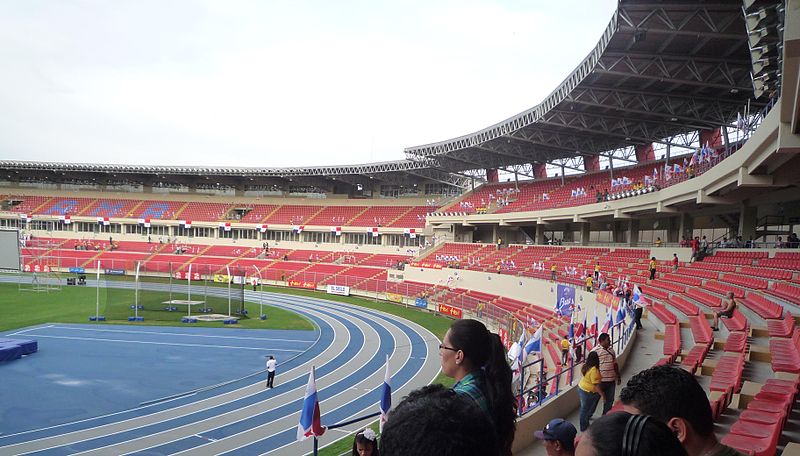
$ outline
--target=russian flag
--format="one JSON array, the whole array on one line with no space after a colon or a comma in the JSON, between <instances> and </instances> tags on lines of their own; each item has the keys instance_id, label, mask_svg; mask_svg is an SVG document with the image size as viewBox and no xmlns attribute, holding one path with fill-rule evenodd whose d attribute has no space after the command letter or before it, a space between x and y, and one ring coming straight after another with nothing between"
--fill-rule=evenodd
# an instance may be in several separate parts
<instances>
[{"instance_id":1,"label":"russian flag","mask_svg":"<svg viewBox=\"0 0 800 456\"><path fill-rule=\"evenodd\" d=\"M384 424L387 420L389 411L391 407L391 379L389 367L389 358L386 354L386 366L384 382L383 381L380 402L380 407L381 415L379 425L380 430L382 433Z\"/></svg>"},{"instance_id":2,"label":"russian flag","mask_svg":"<svg viewBox=\"0 0 800 456\"><path fill-rule=\"evenodd\" d=\"M315 370L313 366L312 367L305 393L301 415L297 431L297 441L302 441L312 436L317 437L323 435L326 429L321 423L320 416L320 410L315 381Z\"/></svg>"},{"instance_id":3,"label":"russian flag","mask_svg":"<svg viewBox=\"0 0 800 456\"><path fill-rule=\"evenodd\" d=\"M528 354L536 352L541 352L541 343L543 326L539 326L531 338L526 344L524 348L524 357L527 357Z\"/></svg>"}]
</instances>

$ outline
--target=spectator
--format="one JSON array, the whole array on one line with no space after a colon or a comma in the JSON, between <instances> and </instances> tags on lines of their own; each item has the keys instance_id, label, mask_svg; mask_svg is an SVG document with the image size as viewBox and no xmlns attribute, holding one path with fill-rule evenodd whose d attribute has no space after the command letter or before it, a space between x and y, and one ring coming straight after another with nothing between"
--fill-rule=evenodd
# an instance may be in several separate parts
<instances>
[{"instance_id":1,"label":"spectator","mask_svg":"<svg viewBox=\"0 0 800 456\"><path fill-rule=\"evenodd\" d=\"M597 262L594 268L594 278L595 280L599 280L600 270L601 272L601 267L599 262Z\"/></svg>"},{"instance_id":2,"label":"spectator","mask_svg":"<svg viewBox=\"0 0 800 456\"><path fill-rule=\"evenodd\" d=\"M673 253L673 273L677 272L678 270L679 264L679 260L677 256L677 253Z\"/></svg>"},{"instance_id":3,"label":"spectator","mask_svg":"<svg viewBox=\"0 0 800 456\"><path fill-rule=\"evenodd\" d=\"M552 419L541 431L535 431L533 436L537 439L543 441L547 456L574 456L575 452L575 446L574 442L577 432L573 424L561 418Z\"/></svg>"},{"instance_id":4,"label":"spectator","mask_svg":"<svg viewBox=\"0 0 800 456\"><path fill-rule=\"evenodd\" d=\"M475 402L458 393L439 384L432 384L413 391L391 411L382 433L380 449L384 456L454 456L458 455L491 456L500 455L496 433L488 416L482 412Z\"/></svg>"},{"instance_id":5,"label":"spectator","mask_svg":"<svg viewBox=\"0 0 800 456\"><path fill-rule=\"evenodd\" d=\"M698 256L700 248L700 246L699 237L694 237L690 242L690 246L692 250L692 261L696 261L699 260Z\"/></svg>"},{"instance_id":6,"label":"spectator","mask_svg":"<svg viewBox=\"0 0 800 456\"><path fill-rule=\"evenodd\" d=\"M562 366L566 366L569 355L570 343L568 336L565 335L560 344L561 345L562 365Z\"/></svg>"},{"instance_id":7,"label":"spectator","mask_svg":"<svg viewBox=\"0 0 800 456\"><path fill-rule=\"evenodd\" d=\"M506 361L505 349L499 336L488 331L484 324L476 320L466 319L455 321L445 335L439 351L443 374L456 380L453 390L460 395L471 399L488 416L496 431L500 453L505 456L510 455L515 432L516 402L510 387L512 378L511 370Z\"/></svg>"},{"instance_id":8,"label":"spectator","mask_svg":"<svg viewBox=\"0 0 800 456\"><path fill-rule=\"evenodd\" d=\"M551 280L554 281L556 280L557 274L557 266L554 264L552 264L550 269L551 271Z\"/></svg>"},{"instance_id":9,"label":"spectator","mask_svg":"<svg viewBox=\"0 0 800 456\"><path fill-rule=\"evenodd\" d=\"M663 243L660 237L657 237L656 241L655 242L655 247L661 247Z\"/></svg>"},{"instance_id":10,"label":"spectator","mask_svg":"<svg viewBox=\"0 0 800 456\"><path fill-rule=\"evenodd\" d=\"M703 236L700 245L701 250L705 256L706 255L708 254L708 242L706 236Z\"/></svg>"},{"instance_id":11,"label":"spectator","mask_svg":"<svg viewBox=\"0 0 800 456\"><path fill-rule=\"evenodd\" d=\"M497 250L500 250L502 246L502 239L499 237L498 237L496 242L497 246Z\"/></svg>"},{"instance_id":12,"label":"spectator","mask_svg":"<svg viewBox=\"0 0 800 456\"><path fill-rule=\"evenodd\" d=\"M581 438L575 453L576 455L585 456L591 455L596 456L686 456L687 452L667 425L650 416L621 412L608 415L597 420Z\"/></svg>"},{"instance_id":13,"label":"spectator","mask_svg":"<svg viewBox=\"0 0 800 456\"><path fill-rule=\"evenodd\" d=\"M380 456L380 454L376 440L376 433L371 428L367 428L356 434L353 444L352 456Z\"/></svg>"},{"instance_id":14,"label":"spectator","mask_svg":"<svg viewBox=\"0 0 800 456\"><path fill-rule=\"evenodd\" d=\"M656 366L640 372L631 378L621 392L620 396L625 412L637 414L646 414L666 424L681 443L689 456L736 456L741 454L734 450L718 443L713 431L714 424L710 405L705 391L692 374L682 369L669 366Z\"/></svg>"},{"instance_id":15,"label":"spectator","mask_svg":"<svg viewBox=\"0 0 800 456\"><path fill-rule=\"evenodd\" d=\"M650 280L654 280L655 278L656 273L657 269L657 264L656 259L655 257L651 257L651 259L649 263L650 276Z\"/></svg>"},{"instance_id":16,"label":"spectator","mask_svg":"<svg viewBox=\"0 0 800 456\"><path fill-rule=\"evenodd\" d=\"M600 361L599 369L601 377L601 382L600 386L602 390L604 398L603 415L605 415L612 407L615 395L615 386L621 383L621 378L615 352L610 346L611 342L610 336L606 333L601 333L598 337L598 344L592 351L597 353Z\"/></svg>"},{"instance_id":17,"label":"spectator","mask_svg":"<svg viewBox=\"0 0 800 456\"><path fill-rule=\"evenodd\" d=\"M774 247L777 248L783 248L784 246L782 239L783 238L779 236L777 239L777 240Z\"/></svg>"},{"instance_id":18,"label":"spectator","mask_svg":"<svg viewBox=\"0 0 800 456\"><path fill-rule=\"evenodd\" d=\"M580 400L580 414L579 423L581 432L585 431L589 426L589 420L593 414L597 406L598 402L602 397L605 402L604 392L600 386L601 378L599 370L599 358L596 351L590 351L585 362L581 369L582 378L580 379L578 391Z\"/></svg>"},{"instance_id":19,"label":"spectator","mask_svg":"<svg viewBox=\"0 0 800 456\"><path fill-rule=\"evenodd\" d=\"M592 291L593 293L593 279L591 275L587 275L585 279L586 291L591 293Z\"/></svg>"},{"instance_id":20,"label":"spectator","mask_svg":"<svg viewBox=\"0 0 800 456\"><path fill-rule=\"evenodd\" d=\"M737 305L734 298L734 294L732 291L727 293L727 299L723 305L721 311L714 313L712 327L713 332L719 330L719 319L723 317L726 318L732 318Z\"/></svg>"}]
</instances>

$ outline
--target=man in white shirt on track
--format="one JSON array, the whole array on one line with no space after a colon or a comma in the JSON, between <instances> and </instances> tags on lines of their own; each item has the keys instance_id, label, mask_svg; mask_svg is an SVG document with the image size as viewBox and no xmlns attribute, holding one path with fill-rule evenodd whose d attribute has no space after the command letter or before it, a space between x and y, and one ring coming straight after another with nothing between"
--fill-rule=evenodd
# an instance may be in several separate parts
<instances>
[{"instance_id":1,"label":"man in white shirt on track","mask_svg":"<svg viewBox=\"0 0 800 456\"><path fill-rule=\"evenodd\" d=\"M269 356L269 357L266 363L267 375L267 379L266 388L273 388L273 384L276 370L277 362L273 356Z\"/></svg>"}]
</instances>

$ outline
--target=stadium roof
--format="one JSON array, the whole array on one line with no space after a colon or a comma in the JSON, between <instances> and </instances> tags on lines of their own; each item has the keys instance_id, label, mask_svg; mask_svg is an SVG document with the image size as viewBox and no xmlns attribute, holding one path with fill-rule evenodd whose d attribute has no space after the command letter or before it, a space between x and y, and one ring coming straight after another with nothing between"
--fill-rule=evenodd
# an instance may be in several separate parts
<instances>
[{"instance_id":1,"label":"stadium roof","mask_svg":"<svg viewBox=\"0 0 800 456\"><path fill-rule=\"evenodd\" d=\"M584 155L608 155L620 149L651 143L671 144L675 136L731 124L749 103L754 111L767 102L754 99L751 78L752 67L741 3L732 1L700 2L693 0L660 1L622 0L597 45L567 78L539 105L480 131L449 140L405 149L406 160L356 165L276 168L185 166L147 166L0 161L1 168L18 172L39 173L53 172L76 174L110 173L143 176L210 176L288 180L295 178L330 179L356 183L366 178L401 184L424 178L465 188L475 170L541 163Z\"/></svg>"},{"instance_id":2,"label":"stadium roof","mask_svg":"<svg viewBox=\"0 0 800 456\"><path fill-rule=\"evenodd\" d=\"M692 131L715 128L734 122L750 100L754 108L763 106L767 100L755 101L750 76L752 68L741 2L656 1L622 0L597 45L569 76L539 105L480 131L449 140L405 149L406 157L412 160L434 157L450 169L493 168L512 164L539 163L581 155L598 155L620 148L649 143L669 143L670 137Z\"/></svg>"}]
</instances>

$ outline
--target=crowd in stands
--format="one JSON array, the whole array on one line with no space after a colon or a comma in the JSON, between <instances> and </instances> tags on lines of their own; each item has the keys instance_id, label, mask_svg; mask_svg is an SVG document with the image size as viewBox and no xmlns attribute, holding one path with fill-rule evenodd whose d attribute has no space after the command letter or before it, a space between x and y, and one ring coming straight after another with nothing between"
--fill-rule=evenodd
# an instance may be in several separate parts
<instances>
[{"instance_id":1,"label":"crowd in stands","mask_svg":"<svg viewBox=\"0 0 800 456\"><path fill-rule=\"evenodd\" d=\"M620 381L615 355L607 343L600 343L589 353L578 388L582 401L581 436L569 421L559 418L553 419L542 429L534 432L534 437L542 442L548 455L567 456L742 456L737 451L720 443L715 434L711 402L695 376L681 368L659 365L646 369L633 376L621 391L619 408L613 408L614 389ZM505 352L499 337L474 320L459 320L452 325L439 348L443 373L457 382L452 388L432 384L411 392L389 414L380 439L368 430L357 434L353 446L353 455L469 455L509 456L516 431L514 417L516 405L506 382L511 376L511 371L504 359ZM602 397L607 398L602 409L602 416L590 424L589 418Z\"/></svg>"}]
</instances>

